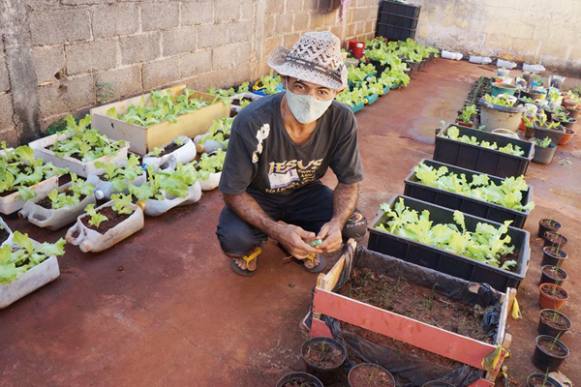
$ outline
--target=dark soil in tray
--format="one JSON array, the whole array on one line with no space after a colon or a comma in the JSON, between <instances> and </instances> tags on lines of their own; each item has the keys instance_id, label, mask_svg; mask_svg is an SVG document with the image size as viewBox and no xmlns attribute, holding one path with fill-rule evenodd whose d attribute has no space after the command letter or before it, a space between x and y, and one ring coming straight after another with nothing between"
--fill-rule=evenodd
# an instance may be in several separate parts
<instances>
[{"instance_id":1,"label":"dark soil in tray","mask_svg":"<svg viewBox=\"0 0 581 387\"><path fill-rule=\"evenodd\" d=\"M0 228L0 244L4 242L4 241L8 239L9 235L9 233L4 229Z\"/></svg>"},{"instance_id":2,"label":"dark soil in tray","mask_svg":"<svg viewBox=\"0 0 581 387\"><path fill-rule=\"evenodd\" d=\"M304 355L305 360L310 364L322 369L334 369L341 365L343 361L343 352L339 348L325 342L316 342L309 345Z\"/></svg>"},{"instance_id":3,"label":"dark soil in tray","mask_svg":"<svg viewBox=\"0 0 581 387\"><path fill-rule=\"evenodd\" d=\"M349 377L350 382L353 386L380 387L384 387L395 386L391 377L382 370L376 367L370 366L360 366L352 370Z\"/></svg>"},{"instance_id":4,"label":"dark soil in tray","mask_svg":"<svg viewBox=\"0 0 581 387\"><path fill-rule=\"evenodd\" d=\"M49 197L48 196L36 203L38 205L42 207L47 209L51 209L52 207L51 201ZM67 196L72 196L72 193L69 191L65 191L63 192L67 194ZM80 201L84 200L85 196L81 196L79 199L79 201Z\"/></svg>"},{"instance_id":5,"label":"dark soil in tray","mask_svg":"<svg viewBox=\"0 0 581 387\"><path fill-rule=\"evenodd\" d=\"M98 211L99 213L107 217L108 220L101 223L98 228L95 227L89 224L90 217L87 216L82 218L82 222L85 226L98 232L102 234L127 219L131 215L122 214L118 214L110 207L106 207Z\"/></svg>"},{"instance_id":6,"label":"dark soil in tray","mask_svg":"<svg viewBox=\"0 0 581 387\"><path fill-rule=\"evenodd\" d=\"M436 326L446 330L486 342L490 341L486 332L481 326L483 310L477 306L466 305L450 299L436 292L432 289L417 285L409 282L400 277L396 278L376 273L366 268L354 268L349 282L341 289L340 293L348 297Z\"/></svg>"},{"instance_id":7,"label":"dark soil in tray","mask_svg":"<svg viewBox=\"0 0 581 387\"><path fill-rule=\"evenodd\" d=\"M538 345L545 353L552 355L556 357L562 357L567 355L567 351L554 339L546 337L548 338L543 338L539 340Z\"/></svg>"},{"instance_id":8,"label":"dark soil in tray","mask_svg":"<svg viewBox=\"0 0 581 387\"><path fill-rule=\"evenodd\" d=\"M545 324L553 328L560 330L565 330L569 328L569 324L565 317L553 311L549 310L543 312L540 317L541 321Z\"/></svg>"}]
</instances>

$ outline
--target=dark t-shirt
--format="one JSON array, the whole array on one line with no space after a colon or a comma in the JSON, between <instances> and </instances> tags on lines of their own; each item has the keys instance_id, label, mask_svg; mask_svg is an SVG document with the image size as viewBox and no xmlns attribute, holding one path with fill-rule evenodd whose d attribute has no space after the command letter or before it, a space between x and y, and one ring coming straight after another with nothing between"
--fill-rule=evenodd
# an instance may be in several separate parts
<instances>
[{"instance_id":1,"label":"dark t-shirt","mask_svg":"<svg viewBox=\"0 0 581 387\"><path fill-rule=\"evenodd\" d=\"M284 128L280 107L281 100L284 94L280 93L275 95L264 97L250 105L239 113L233 123L225 162L219 187L222 192L228 194L239 194L249 189L270 194L284 194L319 180L325 173L328 167L332 169L341 183L351 184L362 180L362 170L357 141L357 129L354 115L348 107L335 101L317 122L316 128L307 142L299 145L293 142Z\"/></svg>"}]
</instances>

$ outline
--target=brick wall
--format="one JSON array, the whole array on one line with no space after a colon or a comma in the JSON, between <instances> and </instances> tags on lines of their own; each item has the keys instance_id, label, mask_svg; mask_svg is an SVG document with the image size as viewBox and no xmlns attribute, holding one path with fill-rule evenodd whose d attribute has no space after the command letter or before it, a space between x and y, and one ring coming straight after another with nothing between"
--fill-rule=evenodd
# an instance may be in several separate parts
<instances>
[{"instance_id":1,"label":"brick wall","mask_svg":"<svg viewBox=\"0 0 581 387\"><path fill-rule=\"evenodd\" d=\"M55 0L26 0L25 15L21 15L29 27L30 36L22 42L32 53L32 70L37 79L38 106L30 106L11 94L10 74L5 67L5 49L0 38L0 138L16 143L20 134L15 128L18 114L22 109L35 109L38 113L38 127L44 128L67 113L82 111L99 104L137 94L167 85L184 82L191 87L203 90L210 86L228 86L258 77L268 71L265 61L271 51L278 45L291 46L302 32L313 30L330 30L343 40L373 36L377 14L377 0L351 0L346 17L339 21L340 0L217 0L175 1ZM5 0L9 3L23 0Z\"/></svg>"}]
</instances>

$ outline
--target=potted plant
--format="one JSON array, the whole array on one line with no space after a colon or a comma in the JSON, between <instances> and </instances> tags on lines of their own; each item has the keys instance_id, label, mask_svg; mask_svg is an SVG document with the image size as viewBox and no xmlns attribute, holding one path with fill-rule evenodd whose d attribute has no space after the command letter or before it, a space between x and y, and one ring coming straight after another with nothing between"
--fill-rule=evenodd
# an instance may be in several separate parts
<instances>
[{"instance_id":1,"label":"potted plant","mask_svg":"<svg viewBox=\"0 0 581 387\"><path fill-rule=\"evenodd\" d=\"M364 387L369 386L384 387L395 387L396 383L392 374L384 368L376 364L370 363L361 363L351 368L348 374L348 382L350 387Z\"/></svg>"},{"instance_id":2,"label":"potted plant","mask_svg":"<svg viewBox=\"0 0 581 387\"><path fill-rule=\"evenodd\" d=\"M479 103L481 108L480 121L482 125L484 125L487 131L491 131L495 129L502 128L515 132L517 131L521 121L524 109L518 102L517 98L513 96L505 94L494 96L487 94L480 99Z\"/></svg>"},{"instance_id":3,"label":"potted plant","mask_svg":"<svg viewBox=\"0 0 581 387\"><path fill-rule=\"evenodd\" d=\"M539 227L537 235L539 237L544 238L546 232L548 231L552 231L556 232L557 231L561 228L561 224L557 221L552 219L546 218L544 218L539 221Z\"/></svg>"},{"instance_id":4,"label":"potted plant","mask_svg":"<svg viewBox=\"0 0 581 387\"><path fill-rule=\"evenodd\" d=\"M547 265L560 266L564 263L568 256L566 252L562 250L560 245L555 245L543 246L543 257L540 265Z\"/></svg>"},{"instance_id":5,"label":"potted plant","mask_svg":"<svg viewBox=\"0 0 581 387\"><path fill-rule=\"evenodd\" d=\"M31 223L42 228L47 228L51 230L57 230L73 222L83 211L86 206L96 201L93 192L95 187L92 184L80 179L75 175L71 173L71 182L51 191L46 198L36 202L30 201L26 202L23 208L19 213L20 216L27 219Z\"/></svg>"},{"instance_id":6,"label":"potted plant","mask_svg":"<svg viewBox=\"0 0 581 387\"><path fill-rule=\"evenodd\" d=\"M196 146L190 138L185 136L179 136L168 144L162 147L157 147L152 150L143 157L143 165L146 167L150 166L154 169L173 169L177 163L183 164L187 163L195 159L196 155Z\"/></svg>"},{"instance_id":7,"label":"potted plant","mask_svg":"<svg viewBox=\"0 0 581 387\"><path fill-rule=\"evenodd\" d=\"M549 372L543 373L536 372L531 374L527 378L527 387L562 387L562 384L552 378L548 376Z\"/></svg>"},{"instance_id":8,"label":"potted plant","mask_svg":"<svg viewBox=\"0 0 581 387\"><path fill-rule=\"evenodd\" d=\"M49 163L44 163L42 159L35 158L33 149L25 145L13 149L6 147L6 143L0 142L0 181L0 213L8 215L13 213L21 209L26 201L33 199L42 200L52 190L58 186L58 176L62 174L63 170L55 167Z\"/></svg>"},{"instance_id":9,"label":"potted plant","mask_svg":"<svg viewBox=\"0 0 581 387\"><path fill-rule=\"evenodd\" d=\"M543 247L552 246L559 246L559 248L565 246L568 241L567 237L557 232L550 231L546 231L545 234L544 243Z\"/></svg>"},{"instance_id":10,"label":"potted plant","mask_svg":"<svg viewBox=\"0 0 581 387\"><path fill-rule=\"evenodd\" d=\"M324 387L324 384L315 376L305 372L290 372L281 377L277 382L276 387L295 387L299 386L312 387Z\"/></svg>"},{"instance_id":11,"label":"potted plant","mask_svg":"<svg viewBox=\"0 0 581 387\"><path fill-rule=\"evenodd\" d=\"M325 337L313 337L304 342L301 348L301 356L307 367L307 371L319 377L323 382L328 383L334 380L339 369L343 364L347 357L347 351L343 344L336 340Z\"/></svg>"},{"instance_id":12,"label":"potted plant","mask_svg":"<svg viewBox=\"0 0 581 387\"><path fill-rule=\"evenodd\" d=\"M63 256L65 241L61 238L55 243L38 243L19 231L15 231L10 243L5 243L0 246L0 309L8 306L14 302L57 278L60 274L57 256Z\"/></svg>"},{"instance_id":13,"label":"potted plant","mask_svg":"<svg viewBox=\"0 0 581 387\"><path fill-rule=\"evenodd\" d=\"M492 84L491 90L491 94L494 98L500 95L514 95L516 91L517 90L515 86L507 83L506 83L497 82Z\"/></svg>"},{"instance_id":14,"label":"potted plant","mask_svg":"<svg viewBox=\"0 0 581 387\"><path fill-rule=\"evenodd\" d=\"M541 109L531 121L528 117L523 117L526 128L525 134L527 138L533 137L538 138L542 138L549 137L554 144L558 144L563 136L565 132L560 122L548 120L546 113Z\"/></svg>"},{"instance_id":15,"label":"potted plant","mask_svg":"<svg viewBox=\"0 0 581 387\"><path fill-rule=\"evenodd\" d=\"M464 107L458 116L456 120L457 124L467 127L474 127L474 119L478 113L477 108L475 104L465 105Z\"/></svg>"},{"instance_id":16,"label":"potted plant","mask_svg":"<svg viewBox=\"0 0 581 387\"><path fill-rule=\"evenodd\" d=\"M142 167L137 156L131 154L125 166L118 166L114 164L106 163L96 163L96 166L105 172L100 175L89 175L87 181L95 186L95 195L97 199L110 199L112 194L127 192L129 186L138 186L142 184L146 181L146 172Z\"/></svg>"},{"instance_id":17,"label":"potted plant","mask_svg":"<svg viewBox=\"0 0 581 387\"><path fill-rule=\"evenodd\" d=\"M567 273L562 267L558 266L546 265L541 266L541 278L539 283L552 283L560 285L565 281L567 277Z\"/></svg>"},{"instance_id":18,"label":"potted plant","mask_svg":"<svg viewBox=\"0 0 581 387\"><path fill-rule=\"evenodd\" d=\"M536 367L546 372L557 371L565 359L569 356L570 352L567 346L557 337L541 335L535 339L536 345L533 357L533 362Z\"/></svg>"},{"instance_id":19,"label":"potted plant","mask_svg":"<svg viewBox=\"0 0 581 387\"><path fill-rule=\"evenodd\" d=\"M573 90L569 90L566 94L564 98L562 106L570 113L572 118L577 118L578 113L581 109L581 93L577 94Z\"/></svg>"},{"instance_id":20,"label":"potted plant","mask_svg":"<svg viewBox=\"0 0 581 387\"><path fill-rule=\"evenodd\" d=\"M90 127L91 121L91 116L87 115L77 122L71 114L65 118L66 124L66 130L29 143L36 157L51 163L58 167L65 168L79 176L86 177L91 174L99 174L103 172L94 163L99 162L112 163L118 165L124 165L127 160L128 143L124 141L114 141L108 138L95 129Z\"/></svg>"},{"instance_id":21,"label":"potted plant","mask_svg":"<svg viewBox=\"0 0 581 387\"><path fill-rule=\"evenodd\" d=\"M567 303L568 299L568 294L566 290L560 286L556 284L548 283L542 283L539 287L539 304L541 308L546 309L560 309Z\"/></svg>"},{"instance_id":22,"label":"potted plant","mask_svg":"<svg viewBox=\"0 0 581 387\"><path fill-rule=\"evenodd\" d=\"M555 154L557 147L548 136L543 139L534 138L533 142L535 146L535 150L533 158L533 162L548 165L546 164L550 164Z\"/></svg>"},{"instance_id":23,"label":"potted plant","mask_svg":"<svg viewBox=\"0 0 581 387\"><path fill-rule=\"evenodd\" d=\"M203 153L196 165L199 171L200 184L203 191L209 191L218 187L225 159L226 152L219 150L210 154Z\"/></svg>"},{"instance_id":24,"label":"potted plant","mask_svg":"<svg viewBox=\"0 0 581 387\"><path fill-rule=\"evenodd\" d=\"M118 194L113 194L112 200L96 208L94 204L89 204L85 209L85 213L79 216L76 223L67 232L65 237L67 241L73 245L78 246L82 252L99 252L107 249L132 235L144 227L144 219L143 210L137 205L132 203L130 195Z\"/></svg>"},{"instance_id":25,"label":"potted plant","mask_svg":"<svg viewBox=\"0 0 581 387\"><path fill-rule=\"evenodd\" d=\"M567 316L560 312L556 310L548 309L543 309L540 313L540 317L539 321L538 330L539 335L544 335L554 337L560 337L568 331L571 327L571 322Z\"/></svg>"},{"instance_id":26,"label":"potted plant","mask_svg":"<svg viewBox=\"0 0 581 387\"><path fill-rule=\"evenodd\" d=\"M226 150L231 131L231 127L234 119L230 117L226 117L214 121L207 132L199 135L194 138L194 140L198 152L212 153L220 149Z\"/></svg>"},{"instance_id":27,"label":"potted plant","mask_svg":"<svg viewBox=\"0 0 581 387\"><path fill-rule=\"evenodd\" d=\"M282 78L277 74L271 73L262 77L253 84L252 88L252 92L261 96L276 94L285 90L282 83Z\"/></svg>"},{"instance_id":28,"label":"potted plant","mask_svg":"<svg viewBox=\"0 0 581 387\"><path fill-rule=\"evenodd\" d=\"M145 214L149 216L158 216L166 212L175 207L194 203L200 200L202 193L201 185L199 181L199 175L192 163L188 164L177 164L175 171L154 171L150 166L147 171L147 181L140 186L133 186L129 187L129 192L142 203Z\"/></svg>"}]
</instances>

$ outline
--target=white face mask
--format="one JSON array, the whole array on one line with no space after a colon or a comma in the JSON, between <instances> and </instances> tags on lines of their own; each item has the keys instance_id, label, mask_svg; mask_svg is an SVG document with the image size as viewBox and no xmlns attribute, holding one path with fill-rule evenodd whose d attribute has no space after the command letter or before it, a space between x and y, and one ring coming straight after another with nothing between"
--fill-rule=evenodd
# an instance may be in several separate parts
<instances>
[{"instance_id":1,"label":"white face mask","mask_svg":"<svg viewBox=\"0 0 581 387\"><path fill-rule=\"evenodd\" d=\"M315 121L321 117L333 102L333 99L321 101L316 99L317 98L307 95L299 95L293 93L287 89L286 94L287 103L291 112L297 121L303 124L307 124Z\"/></svg>"}]
</instances>

